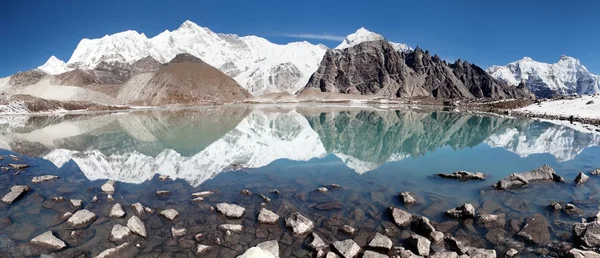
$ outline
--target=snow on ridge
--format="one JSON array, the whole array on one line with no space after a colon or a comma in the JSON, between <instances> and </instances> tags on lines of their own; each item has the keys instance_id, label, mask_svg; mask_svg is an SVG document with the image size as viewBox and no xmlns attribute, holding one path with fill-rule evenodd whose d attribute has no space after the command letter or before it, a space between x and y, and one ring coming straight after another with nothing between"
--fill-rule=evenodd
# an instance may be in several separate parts
<instances>
[{"instance_id":1,"label":"snow on ridge","mask_svg":"<svg viewBox=\"0 0 600 258\"><path fill-rule=\"evenodd\" d=\"M335 49L344 49L349 48L364 42L383 40L386 40L382 35L372 32L363 27L361 27L355 32L347 36ZM402 43L401 43L389 42L394 46L394 50L404 52L411 51L414 50L407 45Z\"/></svg>"},{"instance_id":2,"label":"snow on ridge","mask_svg":"<svg viewBox=\"0 0 600 258\"><path fill-rule=\"evenodd\" d=\"M47 61L47 62L37 68L47 74L54 75L60 74L69 71L74 70L67 66L65 62L59 59L54 56L51 56Z\"/></svg>"}]
</instances>

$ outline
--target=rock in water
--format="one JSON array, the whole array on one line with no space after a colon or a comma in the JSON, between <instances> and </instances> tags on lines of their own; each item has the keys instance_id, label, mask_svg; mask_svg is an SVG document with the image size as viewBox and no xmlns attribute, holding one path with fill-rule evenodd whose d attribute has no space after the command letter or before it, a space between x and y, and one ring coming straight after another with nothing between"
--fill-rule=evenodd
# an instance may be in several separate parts
<instances>
[{"instance_id":1,"label":"rock in water","mask_svg":"<svg viewBox=\"0 0 600 258\"><path fill-rule=\"evenodd\" d=\"M172 209L168 209L160 212L161 215L170 220L174 220L179 214L176 210Z\"/></svg>"},{"instance_id":2,"label":"rock in water","mask_svg":"<svg viewBox=\"0 0 600 258\"><path fill-rule=\"evenodd\" d=\"M322 238L318 236L315 232L312 233L313 239L309 244L308 246L313 249L313 250L318 251L328 246L322 239Z\"/></svg>"},{"instance_id":3,"label":"rock in water","mask_svg":"<svg viewBox=\"0 0 600 258\"><path fill-rule=\"evenodd\" d=\"M407 242L411 248L412 251L418 255L424 256L428 256L430 251L430 246L431 242L426 238L423 237L419 235L414 234L410 236L410 237L407 241Z\"/></svg>"},{"instance_id":4,"label":"rock in water","mask_svg":"<svg viewBox=\"0 0 600 258\"><path fill-rule=\"evenodd\" d=\"M526 224L523 228L518 234L520 236L536 244L540 245L544 245L550 243L550 230L549 232L550 225L546 218L541 214L538 213L528 220Z\"/></svg>"},{"instance_id":5,"label":"rock in water","mask_svg":"<svg viewBox=\"0 0 600 258\"><path fill-rule=\"evenodd\" d=\"M593 251L586 251L575 248L573 248L567 253L565 257L570 258L600 258L600 254Z\"/></svg>"},{"instance_id":6,"label":"rock in water","mask_svg":"<svg viewBox=\"0 0 600 258\"><path fill-rule=\"evenodd\" d=\"M350 235L353 235L354 234L356 230L355 228L348 225L343 225L341 229L341 230Z\"/></svg>"},{"instance_id":7,"label":"rock in water","mask_svg":"<svg viewBox=\"0 0 600 258\"><path fill-rule=\"evenodd\" d=\"M542 181L542 180L558 182L564 182L564 179L555 172L554 169L547 165L543 165L543 166L537 169L533 170L529 172L519 173L514 173L502 180L501 180L494 185L497 189L502 189L517 188L523 186L532 182L533 181Z\"/></svg>"},{"instance_id":8,"label":"rock in water","mask_svg":"<svg viewBox=\"0 0 600 258\"><path fill-rule=\"evenodd\" d=\"M8 165L14 169L19 170L24 169L29 167L29 165L27 164L17 164L9 163Z\"/></svg>"},{"instance_id":9,"label":"rock in water","mask_svg":"<svg viewBox=\"0 0 600 258\"><path fill-rule=\"evenodd\" d=\"M113 194L115 191L115 186L114 188L115 182L114 180L108 180L106 183L101 186L101 190L105 193L109 194Z\"/></svg>"},{"instance_id":10,"label":"rock in water","mask_svg":"<svg viewBox=\"0 0 600 258\"><path fill-rule=\"evenodd\" d=\"M123 244L118 246L114 248L107 249L99 254L99 255L94 258L132 258L136 256L139 252L138 248L136 248L133 244L129 243L125 243Z\"/></svg>"},{"instance_id":11,"label":"rock in water","mask_svg":"<svg viewBox=\"0 0 600 258\"><path fill-rule=\"evenodd\" d=\"M52 231L48 231L36 237L31 240L31 243L42 245L46 247L50 248L55 251L65 248L66 246L65 242L64 242L58 238L53 235Z\"/></svg>"},{"instance_id":12,"label":"rock in water","mask_svg":"<svg viewBox=\"0 0 600 258\"><path fill-rule=\"evenodd\" d=\"M407 212L397 208L389 207L388 210L392 216L394 221L397 226L402 227L409 225L413 218L411 214Z\"/></svg>"},{"instance_id":13,"label":"rock in water","mask_svg":"<svg viewBox=\"0 0 600 258\"><path fill-rule=\"evenodd\" d=\"M241 218L245 212L245 208L235 204L221 203L220 203L216 205L216 209L223 214L228 217L233 218Z\"/></svg>"},{"instance_id":14,"label":"rock in water","mask_svg":"<svg viewBox=\"0 0 600 258\"><path fill-rule=\"evenodd\" d=\"M144 224L139 217L138 217L134 215L128 220L127 225L127 227L134 233L143 237L147 237L146 229Z\"/></svg>"},{"instance_id":15,"label":"rock in water","mask_svg":"<svg viewBox=\"0 0 600 258\"><path fill-rule=\"evenodd\" d=\"M463 205L447 211L446 212L447 215L457 218L474 218L475 212L475 210L472 204L467 203Z\"/></svg>"},{"instance_id":16,"label":"rock in water","mask_svg":"<svg viewBox=\"0 0 600 258\"><path fill-rule=\"evenodd\" d=\"M455 179L463 181L472 180L484 180L485 178L484 174L480 172L455 171L457 172L449 173L444 173L436 174L440 177L444 178Z\"/></svg>"},{"instance_id":17,"label":"rock in water","mask_svg":"<svg viewBox=\"0 0 600 258\"><path fill-rule=\"evenodd\" d=\"M365 251L362 257L365 258L387 258L390 256L387 256L387 255L375 252L375 251L374 251L369 250Z\"/></svg>"},{"instance_id":18,"label":"rock in water","mask_svg":"<svg viewBox=\"0 0 600 258\"><path fill-rule=\"evenodd\" d=\"M119 224L115 224L117 225L114 225L111 231L110 240L113 241L121 241L127 237L131 235L131 231L129 227L126 227Z\"/></svg>"},{"instance_id":19,"label":"rock in water","mask_svg":"<svg viewBox=\"0 0 600 258\"><path fill-rule=\"evenodd\" d=\"M5 195L2 199L3 202L7 204L11 204L25 193L30 190L29 186L23 185L14 185L16 186L12 186L10 192Z\"/></svg>"},{"instance_id":20,"label":"rock in water","mask_svg":"<svg viewBox=\"0 0 600 258\"><path fill-rule=\"evenodd\" d=\"M600 175L600 169L597 169L593 171L592 170L591 175Z\"/></svg>"},{"instance_id":21,"label":"rock in water","mask_svg":"<svg viewBox=\"0 0 600 258\"><path fill-rule=\"evenodd\" d=\"M595 221L588 223L578 223L574 224L573 229L574 236L583 246L593 248L600 247L600 221Z\"/></svg>"},{"instance_id":22,"label":"rock in water","mask_svg":"<svg viewBox=\"0 0 600 258\"><path fill-rule=\"evenodd\" d=\"M405 205L409 205L413 204L417 202L415 198L412 196L410 192L405 191L400 193L400 196L403 201Z\"/></svg>"},{"instance_id":23,"label":"rock in water","mask_svg":"<svg viewBox=\"0 0 600 258\"><path fill-rule=\"evenodd\" d=\"M278 221L279 217L280 216L271 211L266 209L267 208L262 208L259 213L258 218L259 223L270 224L274 224Z\"/></svg>"},{"instance_id":24,"label":"rock in water","mask_svg":"<svg viewBox=\"0 0 600 258\"><path fill-rule=\"evenodd\" d=\"M580 172L577 176L574 181L577 184L584 184L589 178L590 177L586 175L582 172Z\"/></svg>"},{"instance_id":25,"label":"rock in water","mask_svg":"<svg viewBox=\"0 0 600 258\"><path fill-rule=\"evenodd\" d=\"M42 176L37 176L32 178L32 183L38 183L45 182L57 179L60 177L53 175L44 175Z\"/></svg>"},{"instance_id":26,"label":"rock in water","mask_svg":"<svg viewBox=\"0 0 600 258\"><path fill-rule=\"evenodd\" d=\"M209 250L210 250L211 247L206 245L199 244L197 247L196 251L196 255L200 257Z\"/></svg>"},{"instance_id":27,"label":"rock in water","mask_svg":"<svg viewBox=\"0 0 600 258\"><path fill-rule=\"evenodd\" d=\"M125 214L125 212L121 204L117 203L111 208L109 216L112 218L120 218L124 216Z\"/></svg>"},{"instance_id":28,"label":"rock in water","mask_svg":"<svg viewBox=\"0 0 600 258\"><path fill-rule=\"evenodd\" d=\"M488 214L479 214L476 219L476 222L478 226L488 229L499 228L504 228L506 223L506 217L504 213L498 215Z\"/></svg>"},{"instance_id":29,"label":"rock in water","mask_svg":"<svg viewBox=\"0 0 600 258\"><path fill-rule=\"evenodd\" d=\"M348 240L341 241L337 241L333 243L333 247L345 258L353 258L357 256L361 249L356 242L355 242L351 239L346 239Z\"/></svg>"},{"instance_id":30,"label":"rock in water","mask_svg":"<svg viewBox=\"0 0 600 258\"><path fill-rule=\"evenodd\" d=\"M243 227L242 225L234 224L222 224L218 226L218 228L224 231L230 231L234 232L239 233L243 231Z\"/></svg>"},{"instance_id":31,"label":"rock in water","mask_svg":"<svg viewBox=\"0 0 600 258\"><path fill-rule=\"evenodd\" d=\"M296 212L294 212L287 218L286 219L286 226L292 229L295 235L302 235L311 232L314 228L314 223L310 220L302 215Z\"/></svg>"},{"instance_id":32,"label":"rock in water","mask_svg":"<svg viewBox=\"0 0 600 258\"><path fill-rule=\"evenodd\" d=\"M71 199L70 202L73 207L77 209L82 207L82 200L78 199Z\"/></svg>"},{"instance_id":33,"label":"rock in water","mask_svg":"<svg viewBox=\"0 0 600 258\"><path fill-rule=\"evenodd\" d=\"M550 205L548 206L551 208L555 210L562 210L562 205L559 203L555 201L552 201Z\"/></svg>"},{"instance_id":34,"label":"rock in water","mask_svg":"<svg viewBox=\"0 0 600 258\"><path fill-rule=\"evenodd\" d=\"M96 219L96 215L90 211L85 209L81 209L83 210L79 210L68 219L67 222L68 226L72 228L76 228L83 227L90 223Z\"/></svg>"},{"instance_id":35,"label":"rock in water","mask_svg":"<svg viewBox=\"0 0 600 258\"><path fill-rule=\"evenodd\" d=\"M182 227L176 226L172 227L171 228L171 232L173 237L175 238L183 236L187 234L187 229Z\"/></svg>"},{"instance_id":36,"label":"rock in water","mask_svg":"<svg viewBox=\"0 0 600 258\"><path fill-rule=\"evenodd\" d=\"M371 247L376 248L380 248L384 249L389 250L392 248L393 244L392 240L388 237L377 232L373 239L370 241L368 245Z\"/></svg>"},{"instance_id":37,"label":"rock in water","mask_svg":"<svg viewBox=\"0 0 600 258\"><path fill-rule=\"evenodd\" d=\"M206 197L210 195L215 194L211 191L204 191L200 192L194 193L191 195L194 197Z\"/></svg>"},{"instance_id":38,"label":"rock in water","mask_svg":"<svg viewBox=\"0 0 600 258\"><path fill-rule=\"evenodd\" d=\"M145 210L143 205L140 203L135 203L131 205L131 206L138 215L140 215L144 214Z\"/></svg>"},{"instance_id":39,"label":"rock in water","mask_svg":"<svg viewBox=\"0 0 600 258\"><path fill-rule=\"evenodd\" d=\"M458 258L459 256L456 252L444 251L442 252L437 252L431 256L429 257L434 258Z\"/></svg>"},{"instance_id":40,"label":"rock in water","mask_svg":"<svg viewBox=\"0 0 600 258\"><path fill-rule=\"evenodd\" d=\"M518 251L516 249L512 248L510 249L506 252L506 257L515 257L518 253Z\"/></svg>"},{"instance_id":41,"label":"rock in water","mask_svg":"<svg viewBox=\"0 0 600 258\"><path fill-rule=\"evenodd\" d=\"M237 257L240 258L278 258L280 257L279 252L279 245L277 241L278 240L270 240L272 241L268 241L260 243L255 247L253 247L247 250L243 255Z\"/></svg>"}]
</instances>

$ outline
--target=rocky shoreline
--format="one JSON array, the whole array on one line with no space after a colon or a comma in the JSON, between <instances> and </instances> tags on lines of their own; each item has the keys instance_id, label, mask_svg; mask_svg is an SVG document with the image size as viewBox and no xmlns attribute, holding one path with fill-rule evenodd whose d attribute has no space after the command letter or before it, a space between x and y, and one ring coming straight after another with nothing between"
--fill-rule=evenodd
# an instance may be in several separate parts
<instances>
[{"instance_id":1,"label":"rocky shoreline","mask_svg":"<svg viewBox=\"0 0 600 258\"><path fill-rule=\"evenodd\" d=\"M599 170L577 176L574 182L568 182L547 165L526 173L513 174L480 191L481 203L463 203L451 209L442 195L436 199L409 191L389 192L371 192L370 198L360 197L341 184L325 184L310 191L294 189L267 189L258 182L250 184L251 188L223 193L224 189L198 191L162 176L154 179L157 191L133 192L124 184L110 180L79 194L71 194L63 189L71 187L63 178L52 175L41 175L31 178L22 175L28 174L27 161L18 156L4 157L17 167L3 168L5 177L10 174L19 179L1 181L3 186L11 181L17 181L4 196L0 205L0 221L4 229L0 231L0 254L15 257L49 254L55 257L331 257L596 257L600 242L600 227L595 199L580 199L569 202L546 202L540 211L521 213L529 208L521 199L545 190L577 188L590 183L590 178L600 174ZM487 180L485 174L459 171L454 173L434 175L450 183L462 184L469 180ZM26 221L41 215L44 223L36 226ZM129 203L137 195L139 202Z\"/></svg>"}]
</instances>

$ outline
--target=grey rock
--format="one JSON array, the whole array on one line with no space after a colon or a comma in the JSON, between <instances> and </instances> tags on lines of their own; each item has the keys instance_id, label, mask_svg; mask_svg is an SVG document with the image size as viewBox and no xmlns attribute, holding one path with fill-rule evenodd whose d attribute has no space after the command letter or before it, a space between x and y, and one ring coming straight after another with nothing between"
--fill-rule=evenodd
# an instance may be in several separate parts
<instances>
[{"instance_id":1,"label":"grey rock","mask_svg":"<svg viewBox=\"0 0 600 258\"><path fill-rule=\"evenodd\" d=\"M2 199L3 202L7 204L11 204L20 197L30 190L29 186L23 185L16 185L11 187L10 192L5 195Z\"/></svg>"},{"instance_id":2,"label":"grey rock","mask_svg":"<svg viewBox=\"0 0 600 258\"><path fill-rule=\"evenodd\" d=\"M407 241L407 243L415 254L423 256L427 256L429 255L431 242L426 238L419 235L414 234L412 235L411 235Z\"/></svg>"},{"instance_id":3,"label":"grey rock","mask_svg":"<svg viewBox=\"0 0 600 258\"><path fill-rule=\"evenodd\" d=\"M67 220L67 223L71 228L75 228L84 226L90 223L96 219L96 215L90 211L85 209L81 209L83 210L79 210L74 214Z\"/></svg>"},{"instance_id":4,"label":"grey rock","mask_svg":"<svg viewBox=\"0 0 600 258\"><path fill-rule=\"evenodd\" d=\"M429 239L435 243L439 243L443 241L444 237L444 233L437 231L430 233Z\"/></svg>"},{"instance_id":5,"label":"grey rock","mask_svg":"<svg viewBox=\"0 0 600 258\"><path fill-rule=\"evenodd\" d=\"M485 175L483 173L479 172L455 171L457 172L449 173L443 173L437 174L438 176L443 178L454 179L463 181L472 180L483 180L485 179Z\"/></svg>"},{"instance_id":6,"label":"grey rock","mask_svg":"<svg viewBox=\"0 0 600 258\"><path fill-rule=\"evenodd\" d=\"M316 251L318 251L328 246L322 239L322 238L318 236L315 232L312 233L313 239L309 244L308 246L312 249Z\"/></svg>"},{"instance_id":7,"label":"grey rock","mask_svg":"<svg viewBox=\"0 0 600 258\"><path fill-rule=\"evenodd\" d=\"M170 220L174 220L179 214L176 210L172 209L168 209L160 212L160 216L161 215Z\"/></svg>"},{"instance_id":8,"label":"grey rock","mask_svg":"<svg viewBox=\"0 0 600 258\"><path fill-rule=\"evenodd\" d=\"M584 184L589 178L590 177L586 175L582 172L580 172L576 177L574 181L577 184Z\"/></svg>"},{"instance_id":9,"label":"grey rock","mask_svg":"<svg viewBox=\"0 0 600 258\"><path fill-rule=\"evenodd\" d=\"M19 164L9 163L8 165L12 168L18 170L24 169L29 167L29 165L27 164Z\"/></svg>"},{"instance_id":10,"label":"grey rock","mask_svg":"<svg viewBox=\"0 0 600 258\"><path fill-rule=\"evenodd\" d=\"M488 240L488 241L496 246L497 246L501 245L504 241L507 234L507 232L503 229L499 228L495 228L488 231L485 236L486 240Z\"/></svg>"},{"instance_id":11,"label":"grey rock","mask_svg":"<svg viewBox=\"0 0 600 258\"><path fill-rule=\"evenodd\" d=\"M475 214L475 210L473 205L468 203L466 203L463 205L447 211L446 210L446 214L452 217L459 218L473 218Z\"/></svg>"},{"instance_id":12,"label":"grey rock","mask_svg":"<svg viewBox=\"0 0 600 258\"><path fill-rule=\"evenodd\" d=\"M443 251L441 252L437 252L434 254L429 257L431 258L458 258L459 255L455 252L447 251Z\"/></svg>"},{"instance_id":13,"label":"grey rock","mask_svg":"<svg viewBox=\"0 0 600 258\"><path fill-rule=\"evenodd\" d=\"M119 224L115 224L117 225L114 225L111 231L110 240L113 241L117 241L115 242L121 241L131 235L131 230L129 227L123 226Z\"/></svg>"},{"instance_id":14,"label":"grey rock","mask_svg":"<svg viewBox=\"0 0 600 258\"><path fill-rule=\"evenodd\" d=\"M259 223L268 224L275 224L279 219L279 215L265 208L262 208L259 213L258 218Z\"/></svg>"},{"instance_id":15,"label":"grey rock","mask_svg":"<svg viewBox=\"0 0 600 258\"><path fill-rule=\"evenodd\" d=\"M324 193L330 191L325 187L320 187L316 189L318 190L316 191Z\"/></svg>"},{"instance_id":16,"label":"grey rock","mask_svg":"<svg viewBox=\"0 0 600 258\"><path fill-rule=\"evenodd\" d=\"M566 213L573 214L583 214L584 212L583 210L579 208L572 204L569 203L565 205L564 210Z\"/></svg>"},{"instance_id":17,"label":"grey rock","mask_svg":"<svg viewBox=\"0 0 600 258\"><path fill-rule=\"evenodd\" d=\"M348 225L343 225L341 229L341 230L350 235L353 235L354 234L356 230L355 228Z\"/></svg>"},{"instance_id":18,"label":"grey rock","mask_svg":"<svg viewBox=\"0 0 600 258\"><path fill-rule=\"evenodd\" d=\"M224 231L230 231L234 232L239 233L243 231L243 227L242 225L234 224L222 224L218 226L218 228Z\"/></svg>"},{"instance_id":19,"label":"grey rock","mask_svg":"<svg viewBox=\"0 0 600 258\"><path fill-rule=\"evenodd\" d=\"M414 226L415 230L420 234L427 236L431 235L432 233L436 231L430 220L426 217L422 216L419 216L415 221Z\"/></svg>"},{"instance_id":20,"label":"grey rock","mask_svg":"<svg viewBox=\"0 0 600 258\"><path fill-rule=\"evenodd\" d=\"M488 229L497 228L504 228L506 224L506 217L504 213L502 213L497 215L491 214L478 214L476 218L476 222L478 226Z\"/></svg>"},{"instance_id":21,"label":"grey rock","mask_svg":"<svg viewBox=\"0 0 600 258\"><path fill-rule=\"evenodd\" d=\"M40 183L49 181L54 180L59 178L58 176L52 175L45 175L41 176L37 176L32 178L32 183Z\"/></svg>"},{"instance_id":22,"label":"grey rock","mask_svg":"<svg viewBox=\"0 0 600 258\"><path fill-rule=\"evenodd\" d=\"M113 194L115 191L115 181L113 180L108 180L106 183L101 186L101 190L105 193L109 194Z\"/></svg>"},{"instance_id":23,"label":"grey rock","mask_svg":"<svg viewBox=\"0 0 600 258\"><path fill-rule=\"evenodd\" d=\"M546 218L541 214L538 213L528 220L526 225L523 228L518 234L520 236L538 245L542 245L550 243L550 230L549 232L550 225Z\"/></svg>"},{"instance_id":24,"label":"grey rock","mask_svg":"<svg viewBox=\"0 0 600 258\"><path fill-rule=\"evenodd\" d=\"M206 197L211 195L215 193L211 191L203 191L201 192L197 192L192 194L193 197Z\"/></svg>"},{"instance_id":25,"label":"grey rock","mask_svg":"<svg viewBox=\"0 0 600 258\"><path fill-rule=\"evenodd\" d=\"M384 249L389 250L392 248L393 244L392 240L388 237L378 232L377 232L374 237L369 243L368 246L375 248L380 248Z\"/></svg>"},{"instance_id":26,"label":"grey rock","mask_svg":"<svg viewBox=\"0 0 600 258\"><path fill-rule=\"evenodd\" d=\"M31 240L31 243L36 244L42 245L46 247L56 251L65 248L66 246L65 242L64 242L58 238L53 235L52 231L48 231L36 237Z\"/></svg>"},{"instance_id":27,"label":"grey rock","mask_svg":"<svg viewBox=\"0 0 600 258\"><path fill-rule=\"evenodd\" d=\"M144 208L144 206L140 203L135 203L131 205L131 206L138 215L143 215L145 211Z\"/></svg>"},{"instance_id":28,"label":"grey rock","mask_svg":"<svg viewBox=\"0 0 600 258\"><path fill-rule=\"evenodd\" d=\"M550 208L551 208L555 210L562 210L562 205L559 203L555 201L552 201L550 205L549 204Z\"/></svg>"},{"instance_id":29,"label":"grey rock","mask_svg":"<svg viewBox=\"0 0 600 258\"><path fill-rule=\"evenodd\" d=\"M337 241L333 243L333 247L345 258L351 258L356 257L361 250L360 246L355 242L351 239L346 239L348 240L341 241Z\"/></svg>"},{"instance_id":30,"label":"grey rock","mask_svg":"<svg viewBox=\"0 0 600 258\"><path fill-rule=\"evenodd\" d=\"M290 216L286 218L286 226L292 229L295 235L303 235L310 232L314 229L314 223L310 220L304 216L296 212L293 212Z\"/></svg>"},{"instance_id":31,"label":"grey rock","mask_svg":"<svg viewBox=\"0 0 600 258\"><path fill-rule=\"evenodd\" d=\"M506 252L506 256L509 257L515 257L518 253L518 251L516 249L512 248L511 248L507 251Z\"/></svg>"},{"instance_id":32,"label":"grey rock","mask_svg":"<svg viewBox=\"0 0 600 258\"><path fill-rule=\"evenodd\" d=\"M529 98L534 96L526 87L513 87L492 77L482 69L472 64L458 60L453 64L448 64L436 55L433 56L419 48L409 53L397 52L392 44L384 40L365 42L343 50L330 49L326 52L318 68L302 91L318 90L324 92L331 92L351 94L376 95L387 97L406 97L429 96L437 98L495 98L499 99L512 98Z\"/></svg>"},{"instance_id":33,"label":"grey rock","mask_svg":"<svg viewBox=\"0 0 600 258\"><path fill-rule=\"evenodd\" d=\"M600 169L597 169L593 171L592 170L591 175L600 175Z\"/></svg>"},{"instance_id":34,"label":"grey rock","mask_svg":"<svg viewBox=\"0 0 600 258\"><path fill-rule=\"evenodd\" d=\"M413 253L413 252L409 250L401 249L399 252L399 257L402 258L423 258L423 256L417 255Z\"/></svg>"},{"instance_id":35,"label":"grey rock","mask_svg":"<svg viewBox=\"0 0 600 258\"><path fill-rule=\"evenodd\" d=\"M362 257L365 258L388 258L389 256L374 251L368 250L366 251L365 251Z\"/></svg>"},{"instance_id":36,"label":"grey rock","mask_svg":"<svg viewBox=\"0 0 600 258\"><path fill-rule=\"evenodd\" d=\"M147 234L146 229L144 224L139 217L138 217L134 215L127 221L127 227L134 233L143 237L147 237Z\"/></svg>"},{"instance_id":37,"label":"grey rock","mask_svg":"<svg viewBox=\"0 0 600 258\"><path fill-rule=\"evenodd\" d=\"M203 255L204 254L210 250L211 248L211 247L207 245L199 244L196 249L196 255L199 256Z\"/></svg>"},{"instance_id":38,"label":"grey rock","mask_svg":"<svg viewBox=\"0 0 600 258\"><path fill-rule=\"evenodd\" d=\"M170 191L164 190L158 190L157 192L156 190L156 195L159 196L165 196L170 195Z\"/></svg>"},{"instance_id":39,"label":"grey rock","mask_svg":"<svg viewBox=\"0 0 600 258\"><path fill-rule=\"evenodd\" d=\"M117 203L110 209L109 217L114 218L122 218L125 214L125 212L121 204Z\"/></svg>"},{"instance_id":40,"label":"grey rock","mask_svg":"<svg viewBox=\"0 0 600 258\"><path fill-rule=\"evenodd\" d=\"M184 236L187 234L188 230L186 228L178 226L174 226L172 227L171 228L171 232L173 237L175 238L179 237Z\"/></svg>"},{"instance_id":41,"label":"grey rock","mask_svg":"<svg viewBox=\"0 0 600 258\"><path fill-rule=\"evenodd\" d=\"M417 201L411 194L410 192L405 191L400 193L400 196L403 201L404 204L407 205L415 204Z\"/></svg>"},{"instance_id":42,"label":"grey rock","mask_svg":"<svg viewBox=\"0 0 600 258\"><path fill-rule=\"evenodd\" d=\"M586 251L575 248L572 248L566 255L566 257L571 258L600 258L600 254L593 251Z\"/></svg>"},{"instance_id":43,"label":"grey rock","mask_svg":"<svg viewBox=\"0 0 600 258\"><path fill-rule=\"evenodd\" d=\"M260 243L255 247L257 247L265 251L275 257L279 257L279 242L278 244L277 240L270 240L272 241L268 241Z\"/></svg>"},{"instance_id":44,"label":"grey rock","mask_svg":"<svg viewBox=\"0 0 600 258\"><path fill-rule=\"evenodd\" d=\"M325 257L326 258L338 258L341 256L339 256L333 252L331 251L327 253Z\"/></svg>"},{"instance_id":45,"label":"grey rock","mask_svg":"<svg viewBox=\"0 0 600 258\"><path fill-rule=\"evenodd\" d=\"M245 208L235 204L221 203L220 203L216 205L216 209L221 213L228 217L233 218L241 218L245 212Z\"/></svg>"},{"instance_id":46,"label":"grey rock","mask_svg":"<svg viewBox=\"0 0 600 258\"><path fill-rule=\"evenodd\" d=\"M94 258L130 258L135 257L139 252L139 251L133 244L129 243L125 243L113 248L109 248L102 252L97 256Z\"/></svg>"},{"instance_id":47,"label":"grey rock","mask_svg":"<svg viewBox=\"0 0 600 258\"><path fill-rule=\"evenodd\" d=\"M83 202L81 201L83 200L77 199L72 199L71 198L70 203L73 207L77 209L82 207Z\"/></svg>"},{"instance_id":48,"label":"grey rock","mask_svg":"<svg viewBox=\"0 0 600 258\"><path fill-rule=\"evenodd\" d=\"M280 257L279 254L279 243L275 240L270 240L272 241L268 241L260 243L255 247L248 249L245 253L237 257L240 258L276 258Z\"/></svg>"},{"instance_id":49,"label":"grey rock","mask_svg":"<svg viewBox=\"0 0 600 258\"><path fill-rule=\"evenodd\" d=\"M469 248L466 254L469 255L470 258L495 258L497 257L496 252L495 250L486 249L476 248Z\"/></svg>"},{"instance_id":50,"label":"grey rock","mask_svg":"<svg viewBox=\"0 0 600 258\"><path fill-rule=\"evenodd\" d=\"M248 196L252 195L252 192L247 189L244 189L239 193L243 195L248 195Z\"/></svg>"},{"instance_id":51,"label":"grey rock","mask_svg":"<svg viewBox=\"0 0 600 258\"><path fill-rule=\"evenodd\" d=\"M400 227L404 227L410 224L413 218L413 216L409 213L403 210L397 208L389 207L388 210L390 213L396 225Z\"/></svg>"},{"instance_id":52,"label":"grey rock","mask_svg":"<svg viewBox=\"0 0 600 258\"><path fill-rule=\"evenodd\" d=\"M575 223L573 227L573 231L575 239L577 239L583 246L590 247L600 247L600 222L598 221L587 223Z\"/></svg>"},{"instance_id":53,"label":"grey rock","mask_svg":"<svg viewBox=\"0 0 600 258\"><path fill-rule=\"evenodd\" d=\"M537 169L533 170L529 172L519 173L514 173L502 180L501 180L494 185L497 189L505 189L516 188L521 187L534 181L545 181L564 182L564 179L555 172L554 169L547 165L543 165L543 166Z\"/></svg>"}]
</instances>

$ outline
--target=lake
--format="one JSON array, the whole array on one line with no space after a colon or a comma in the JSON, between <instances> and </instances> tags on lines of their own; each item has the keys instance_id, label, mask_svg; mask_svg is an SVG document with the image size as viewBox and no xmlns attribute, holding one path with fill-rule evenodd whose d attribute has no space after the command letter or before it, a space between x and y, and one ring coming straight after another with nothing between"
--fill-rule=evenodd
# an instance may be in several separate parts
<instances>
[{"instance_id":1,"label":"lake","mask_svg":"<svg viewBox=\"0 0 600 258\"><path fill-rule=\"evenodd\" d=\"M119 256L186 257L195 255L199 244L211 247L201 255L209 257L235 257L266 240L278 240L281 257L312 257L317 253L307 246L312 240L311 234L297 236L284 224L291 213L298 212L314 222L316 232L328 243L352 238L361 248L391 255L399 253L401 249L383 250L367 247L376 231L391 238L395 246L403 246L412 233L411 227L397 227L387 209L394 206L417 216L426 216L437 229L469 246L493 249L502 256L510 247L532 257L559 252L556 242L573 242L572 224L596 215L600 201L600 179L594 176L578 187L572 182L580 171L587 174L600 167L600 134L581 132L564 125L495 115L431 110L341 106L314 107L309 105L266 106L228 106L101 113L0 117L0 144L1 166L9 168L9 164L29 164L24 170L11 168L0 171L0 196L8 193L13 185L28 185L32 189L11 204L0 203L0 257L15 257L53 253L58 257L93 256L127 242L132 244ZM549 164L566 183L543 182L530 184L520 189L496 190L491 185L513 173L529 171ZM490 236L488 228L477 226L473 218L452 218L443 213L465 203L473 204L477 213L505 214L506 220L501 239ZM138 214L147 230L146 238L132 234L121 240L111 241L111 229L117 224L126 225L130 217L136 213L131 206L134 202L153 209L151 213ZM518 233L534 214L542 214L550 223L553 245L533 243ZM72 199L83 200L82 206L97 216L91 223L74 229L63 215L81 209L68 202ZM33 238L49 230L67 246L57 251L28 242ZM451 173L460 170L485 173L485 180L461 181L437 177L437 173ZM240 205L246 209L241 219L229 218L215 210L215 205L222 202ZM263 207L281 216L275 225L257 223L257 215ZM574 204L582 211L577 214L549 210L551 201ZM110 218L110 209L117 202L125 208L124 218ZM407 190L418 202L413 205L405 205L398 194ZM115 181L112 199L100 189L109 179ZM165 209L175 209L180 214L172 221L159 214ZM56 175L58 179L32 184L33 176ZM241 232L221 228L222 224L244 225ZM214 192L199 201L192 194L201 191ZM449 246L442 244L431 246L432 253L446 250ZM185 230L182 236L173 236L172 227ZM344 224L357 229L350 234L343 229ZM326 186L327 192L316 190Z\"/></svg>"}]
</instances>

